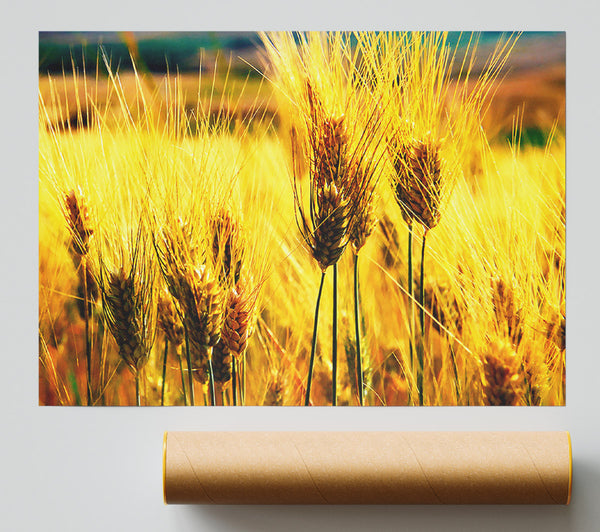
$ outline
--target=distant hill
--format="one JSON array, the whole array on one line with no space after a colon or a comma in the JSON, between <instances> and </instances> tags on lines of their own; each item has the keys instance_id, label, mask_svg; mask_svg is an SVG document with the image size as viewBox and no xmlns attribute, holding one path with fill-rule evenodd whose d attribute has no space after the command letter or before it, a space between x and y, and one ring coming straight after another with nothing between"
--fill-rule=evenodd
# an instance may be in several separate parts
<instances>
[{"instance_id":1,"label":"distant hill","mask_svg":"<svg viewBox=\"0 0 600 532\"><path fill-rule=\"evenodd\" d=\"M70 72L72 61L79 70L95 71L100 45L113 65L119 65L121 69L131 69L131 50L136 48L145 68L152 72L178 71L198 71L201 50L210 51L212 56L218 50L226 57L233 52L237 55L253 54L260 42L256 33L248 32L39 32L39 73L60 73L64 69Z\"/></svg>"}]
</instances>

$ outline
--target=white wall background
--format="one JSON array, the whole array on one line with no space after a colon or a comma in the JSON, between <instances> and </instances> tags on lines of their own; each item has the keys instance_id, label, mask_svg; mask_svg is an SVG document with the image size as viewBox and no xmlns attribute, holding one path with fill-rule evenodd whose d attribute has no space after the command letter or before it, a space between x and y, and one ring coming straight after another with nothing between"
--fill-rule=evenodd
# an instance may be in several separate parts
<instances>
[{"instance_id":1,"label":"white wall background","mask_svg":"<svg viewBox=\"0 0 600 532\"><path fill-rule=\"evenodd\" d=\"M295 2L243 0L210 3L148 0L131 5L115 0L86 4L72 0L41 3L26 1L3 4L0 61L1 234L0 397L2 428L0 435L0 531L95 531L116 530L263 531L362 530L457 531L600 531L600 432L599 425L600 345L597 334L600 327L599 261L600 137L598 11L593 2L544 0L483 2L462 0L429 2L303 0ZM505 30L567 30L567 88L568 348L567 407L558 408L381 408L360 409L298 408L195 409L175 408L42 408L37 406L37 36L38 30L96 30L426 29ZM338 507L166 507L162 503L161 451L163 430L571 430L574 450L573 503L568 507Z\"/></svg>"}]
</instances>

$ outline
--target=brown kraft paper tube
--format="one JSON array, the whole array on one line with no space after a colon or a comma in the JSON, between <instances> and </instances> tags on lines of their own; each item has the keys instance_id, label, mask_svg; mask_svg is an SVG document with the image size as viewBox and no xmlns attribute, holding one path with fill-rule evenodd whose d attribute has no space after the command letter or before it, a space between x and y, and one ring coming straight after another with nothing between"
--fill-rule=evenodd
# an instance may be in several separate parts
<instances>
[{"instance_id":1,"label":"brown kraft paper tube","mask_svg":"<svg viewBox=\"0 0 600 532\"><path fill-rule=\"evenodd\" d=\"M566 432L167 432L164 441L163 474L165 503L194 504L568 504L570 499L572 468L570 435Z\"/></svg>"}]
</instances>

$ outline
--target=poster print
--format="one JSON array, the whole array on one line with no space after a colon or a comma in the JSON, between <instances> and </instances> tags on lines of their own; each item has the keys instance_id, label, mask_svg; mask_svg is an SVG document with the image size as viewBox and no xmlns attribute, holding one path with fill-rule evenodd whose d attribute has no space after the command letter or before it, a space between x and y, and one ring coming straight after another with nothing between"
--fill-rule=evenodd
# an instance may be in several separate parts
<instances>
[{"instance_id":1,"label":"poster print","mask_svg":"<svg viewBox=\"0 0 600 532\"><path fill-rule=\"evenodd\" d=\"M62 33L39 33L39 403L53 405L565 405L565 33L264 33Z\"/></svg>"}]
</instances>

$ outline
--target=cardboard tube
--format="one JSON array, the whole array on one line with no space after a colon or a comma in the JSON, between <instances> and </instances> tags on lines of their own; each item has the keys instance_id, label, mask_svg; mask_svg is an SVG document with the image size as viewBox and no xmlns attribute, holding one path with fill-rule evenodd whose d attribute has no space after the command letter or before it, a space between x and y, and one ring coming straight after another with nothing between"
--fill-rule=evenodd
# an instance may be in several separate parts
<instances>
[{"instance_id":1,"label":"cardboard tube","mask_svg":"<svg viewBox=\"0 0 600 532\"><path fill-rule=\"evenodd\" d=\"M567 432L188 432L167 432L164 439L163 470L165 503L194 504L569 504L572 472L570 437Z\"/></svg>"}]
</instances>

